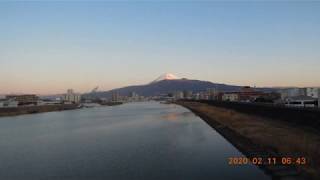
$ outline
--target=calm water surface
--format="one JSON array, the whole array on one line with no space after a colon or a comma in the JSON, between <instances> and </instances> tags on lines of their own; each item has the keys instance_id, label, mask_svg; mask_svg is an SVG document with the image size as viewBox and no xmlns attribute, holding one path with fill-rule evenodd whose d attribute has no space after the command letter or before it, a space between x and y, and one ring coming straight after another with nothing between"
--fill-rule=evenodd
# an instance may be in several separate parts
<instances>
[{"instance_id":1,"label":"calm water surface","mask_svg":"<svg viewBox=\"0 0 320 180\"><path fill-rule=\"evenodd\" d=\"M166 105L153 102L146 103L134 103L111 107L103 107L59 112L55 112L0 118L0 179L10 180L19 179L23 180L30 179L34 180L41 179L84 179L133 180L153 179L166 180L175 179L182 180L195 179L199 180L212 179L223 180L246 179L263 180L269 178L255 166L229 166L227 159L234 156L243 156L239 152L208 125L185 108L174 105Z\"/></svg>"}]
</instances>

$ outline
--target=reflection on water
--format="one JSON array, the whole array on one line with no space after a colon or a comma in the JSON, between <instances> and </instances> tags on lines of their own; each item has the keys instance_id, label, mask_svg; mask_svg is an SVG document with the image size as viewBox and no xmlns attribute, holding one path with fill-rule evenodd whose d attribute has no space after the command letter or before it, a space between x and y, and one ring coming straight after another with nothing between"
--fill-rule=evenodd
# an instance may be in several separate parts
<instances>
[{"instance_id":1,"label":"reflection on water","mask_svg":"<svg viewBox=\"0 0 320 180\"><path fill-rule=\"evenodd\" d=\"M186 109L179 106L161 104L154 102L148 103L134 103L111 107L101 107L77 110L36 114L12 117L0 118L0 179L104 179L119 180L124 179L134 180L147 179L181 179L185 180L192 179L240 179L270 179L254 166L245 166L237 167L229 166L227 162L228 157L241 156L239 152L204 122Z\"/></svg>"},{"instance_id":2,"label":"reflection on water","mask_svg":"<svg viewBox=\"0 0 320 180\"><path fill-rule=\"evenodd\" d=\"M164 120L172 121L177 120L181 120L181 118L189 116L196 116L191 112L170 112L170 113L163 115L162 118L166 119Z\"/></svg>"}]
</instances>

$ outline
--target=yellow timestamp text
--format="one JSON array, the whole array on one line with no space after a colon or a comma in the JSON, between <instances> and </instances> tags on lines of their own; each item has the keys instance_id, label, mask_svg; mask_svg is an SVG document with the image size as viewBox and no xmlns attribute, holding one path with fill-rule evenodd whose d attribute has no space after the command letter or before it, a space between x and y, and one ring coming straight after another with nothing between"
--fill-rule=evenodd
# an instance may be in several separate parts
<instances>
[{"instance_id":1,"label":"yellow timestamp text","mask_svg":"<svg viewBox=\"0 0 320 180\"><path fill-rule=\"evenodd\" d=\"M228 164L231 165L245 165L249 164L258 165L305 165L307 164L307 160L306 157L229 157L228 160Z\"/></svg>"}]
</instances>

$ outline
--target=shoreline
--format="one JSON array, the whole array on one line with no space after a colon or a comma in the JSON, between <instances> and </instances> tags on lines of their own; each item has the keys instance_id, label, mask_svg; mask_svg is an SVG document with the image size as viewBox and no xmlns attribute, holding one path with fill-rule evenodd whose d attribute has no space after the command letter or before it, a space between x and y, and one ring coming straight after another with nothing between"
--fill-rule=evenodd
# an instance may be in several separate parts
<instances>
[{"instance_id":1,"label":"shoreline","mask_svg":"<svg viewBox=\"0 0 320 180\"><path fill-rule=\"evenodd\" d=\"M125 104L122 102L103 102L98 104L102 105L100 106L115 106Z\"/></svg>"},{"instance_id":2,"label":"shoreline","mask_svg":"<svg viewBox=\"0 0 320 180\"><path fill-rule=\"evenodd\" d=\"M51 105L33 106L27 106L8 108L0 108L0 117L19 116L17 115L31 114L48 112L61 111L78 109L80 108L78 104L62 104L60 105Z\"/></svg>"},{"instance_id":3,"label":"shoreline","mask_svg":"<svg viewBox=\"0 0 320 180\"><path fill-rule=\"evenodd\" d=\"M308 154L308 160L314 161L307 165L272 165L262 164L257 166L274 179L284 180L285 179L318 179L320 175L318 171L319 167L318 160L313 158L319 158L318 153L311 152L311 149L317 150L317 147L303 149L304 144L300 142L300 139L295 140L294 138L289 141L287 140L294 133L300 133L294 135L304 135L302 130L296 131L297 127L293 127L283 122L262 117L242 113L232 110L226 108L216 107L202 103L196 102L187 102L181 101L175 103L188 109L198 116L214 129L228 141L239 150L242 154L248 158L259 157L282 157L290 151L301 152L301 154ZM311 143L313 139L320 140L319 134L314 134L311 132L305 132L312 135L306 136L308 142ZM292 150L291 146L300 146L299 148ZM287 133L287 136L281 136L280 133ZM305 151L296 150L300 148ZM288 146L285 142L288 141Z\"/></svg>"}]
</instances>

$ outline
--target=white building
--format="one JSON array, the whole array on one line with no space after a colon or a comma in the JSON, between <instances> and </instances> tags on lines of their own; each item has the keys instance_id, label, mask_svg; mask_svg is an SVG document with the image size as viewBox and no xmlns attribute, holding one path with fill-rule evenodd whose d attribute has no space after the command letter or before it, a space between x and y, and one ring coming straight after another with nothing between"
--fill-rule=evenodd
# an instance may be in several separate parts
<instances>
[{"instance_id":1,"label":"white building","mask_svg":"<svg viewBox=\"0 0 320 180\"><path fill-rule=\"evenodd\" d=\"M177 99L183 99L184 97L184 95L182 91L176 91L174 94L174 98Z\"/></svg>"},{"instance_id":2,"label":"white building","mask_svg":"<svg viewBox=\"0 0 320 180\"><path fill-rule=\"evenodd\" d=\"M311 88L306 88L306 94L307 96L315 98L319 98L320 90L320 88L310 87Z\"/></svg>"},{"instance_id":3,"label":"white building","mask_svg":"<svg viewBox=\"0 0 320 180\"><path fill-rule=\"evenodd\" d=\"M204 92L197 93L199 94L198 97L200 100L209 100L210 98L210 96L208 92L206 91L202 91Z\"/></svg>"},{"instance_id":4,"label":"white building","mask_svg":"<svg viewBox=\"0 0 320 180\"><path fill-rule=\"evenodd\" d=\"M237 93L224 93L222 96L222 100L225 101L239 101L239 94Z\"/></svg>"},{"instance_id":5,"label":"white building","mask_svg":"<svg viewBox=\"0 0 320 180\"><path fill-rule=\"evenodd\" d=\"M18 101L12 100L8 100L6 103L6 107L18 107Z\"/></svg>"},{"instance_id":6,"label":"white building","mask_svg":"<svg viewBox=\"0 0 320 180\"><path fill-rule=\"evenodd\" d=\"M0 101L0 108L5 108L14 107L18 107L18 101L12 100L13 99L8 99L10 100Z\"/></svg>"},{"instance_id":7,"label":"white building","mask_svg":"<svg viewBox=\"0 0 320 180\"><path fill-rule=\"evenodd\" d=\"M280 90L281 98L282 99L286 99L292 97L300 96L304 96L308 95L306 93L306 88L287 88L289 89L284 89Z\"/></svg>"},{"instance_id":8,"label":"white building","mask_svg":"<svg viewBox=\"0 0 320 180\"><path fill-rule=\"evenodd\" d=\"M81 99L81 95L77 93L75 93L72 89L68 89L66 94L63 95L63 100L68 103L80 103Z\"/></svg>"},{"instance_id":9,"label":"white building","mask_svg":"<svg viewBox=\"0 0 320 180\"><path fill-rule=\"evenodd\" d=\"M201 93L195 93L192 95L192 99L195 100L200 100L201 98Z\"/></svg>"}]
</instances>

